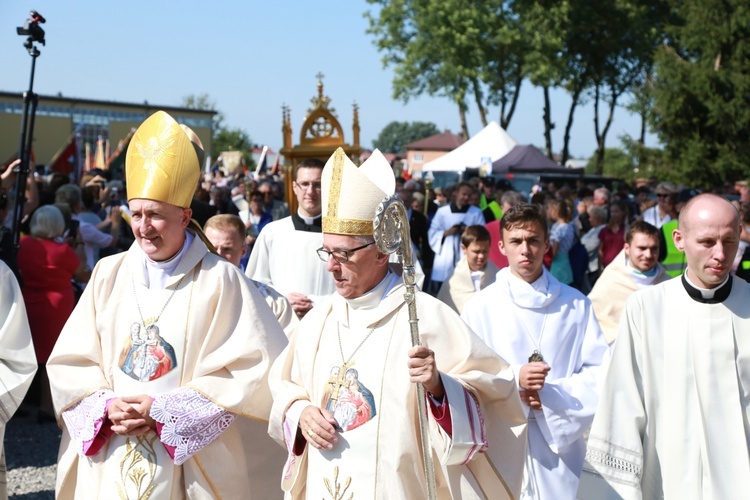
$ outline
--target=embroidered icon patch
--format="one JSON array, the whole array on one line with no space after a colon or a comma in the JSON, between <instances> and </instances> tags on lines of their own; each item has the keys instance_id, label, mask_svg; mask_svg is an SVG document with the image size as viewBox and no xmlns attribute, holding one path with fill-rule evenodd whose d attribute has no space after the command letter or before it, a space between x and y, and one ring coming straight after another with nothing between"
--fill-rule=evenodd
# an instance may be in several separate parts
<instances>
[{"instance_id":1,"label":"embroidered icon patch","mask_svg":"<svg viewBox=\"0 0 750 500\"><path fill-rule=\"evenodd\" d=\"M177 361L173 347L160 336L158 326L152 323L144 328L140 323L132 323L130 330L130 334L121 353L119 365L122 371L133 379L145 382L157 379L177 367Z\"/></svg>"}]
</instances>

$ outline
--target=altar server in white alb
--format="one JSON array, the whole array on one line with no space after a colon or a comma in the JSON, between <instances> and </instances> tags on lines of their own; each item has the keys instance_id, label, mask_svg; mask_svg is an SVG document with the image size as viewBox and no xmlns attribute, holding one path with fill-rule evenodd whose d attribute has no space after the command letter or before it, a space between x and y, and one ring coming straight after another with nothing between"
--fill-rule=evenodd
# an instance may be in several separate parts
<instances>
[{"instance_id":1,"label":"altar server in white alb","mask_svg":"<svg viewBox=\"0 0 750 500\"><path fill-rule=\"evenodd\" d=\"M293 189L298 201L298 212L268 224L260 234L253 248L245 273L249 278L272 287L287 298L298 317L302 317L311 310L313 306L335 291L333 280L315 254L315 250L322 244L321 223L321 174L324 165L319 159L305 159L295 167Z\"/></svg>"},{"instance_id":2,"label":"altar server in white alb","mask_svg":"<svg viewBox=\"0 0 750 500\"><path fill-rule=\"evenodd\" d=\"M535 205L519 205L508 210L501 220L500 251L508 257L509 267L498 272L496 281L467 302L462 314L464 321L492 348L511 363L528 417L528 442L523 488L520 499L575 499L585 454L584 434L592 421L600 393L600 386L609 357L609 349L588 299L576 290L559 282L543 266L543 257L549 246L547 223L543 209Z\"/></svg>"},{"instance_id":3,"label":"altar server in white alb","mask_svg":"<svg viewBox=\"0 0 750 500\"><path fill-rule=\"evenodd\" d=\"M7 499L7 486L5 456L3 448L3 438L6 424L21 404L37 369L37 364L28 320L21 290L12 272L4 262L0 259L0 499Z\"/></svg>"},{"instance_id":4,"label":"altar server in white alb","mask_svg":"<svg viewBox=\"0 0 750 500\"><path fill-rule=\"evenodd\" d=\"M379 251L373 237L373 218L382 199L394 193L395 179L388 161L377 150L358 169L339 148L329 160L323 172L323 243L318 253L336 282L337 292L329 302L315 307L300 323L284 353L278 359L269 378L274 400L269 431L288 451L289 457L282 476L282 488L294 498L322 498L425 499L427 494L420 439L416 383L422 384L428 394L428 415L437 480L437 494L439 499L517 498L521 484L525 446L525 420L510 366L468 329L453 310L425 293L415 293L422 346L412 347L404 281L389 268L388 256Z\"/></svg>"},{"instance_id":5,"label":"altar server in white alb","mask_svg":"<svg viewBox=\"0 0 750 500\"><path fill-rule=\"evenodd\" d=\"M634 294L626 302L609 372L604 383L603 394L590 434L587 457L596 475L591 477L585 470L579 497L589 499L726 499L746 497L750 491L750 289L749 283L729 274L739 245L740 223L738 212L726 199L710 193L694 197L681 211L673 238L678 249L685 252L687 268L683 275Z\"/></svg>"},{"instance_id":6,"label":"altar server in white alb","mask_svg":"<svg viewBox=\"0 0 750 500\"><path fill-rule=\"evenodd\" d=\"M467 182L460 182L454 190L454 201L448 205L438 209L431 223L428 231L429 243L435 254L431 280L436 293L443 282L448 279L462 256L461 247L461 235L466 227L473 225L485 225L485 220L482 211L477 207L470 204L471 197L475 192L475 188Z\"/></svg>"},{"instance_id":7,"label":"altar server in white alb","mask_svg":"<svg viewBox=\"0 0 750 500\"><path fill-rule=\"evenodd\" d=\"M256 288L249 283L238 268L209 251L200 228L191 219L190 202L199 177L203 151L193 131L182 127L164 111L158 111L141 124L129 144L126 161L127 193L135 242L128 251L99 260L86 290L61 333L47 364L54 404L63 433L57 469L56 493L59 498L268 498L259 494L253 479L268 477L269 471L254 473L247 471L264 449L245 427L267 419L272 405L266 376L273 361L287 343L284 333Z\"/></svg>"}]
</instances>

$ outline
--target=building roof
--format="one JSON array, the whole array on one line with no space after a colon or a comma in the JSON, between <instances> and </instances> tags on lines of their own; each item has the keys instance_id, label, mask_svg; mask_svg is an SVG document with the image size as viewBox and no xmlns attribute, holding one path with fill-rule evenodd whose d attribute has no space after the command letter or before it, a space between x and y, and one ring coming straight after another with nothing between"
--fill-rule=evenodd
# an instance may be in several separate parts
<instances>
[{"instance_id":1,"label":"building roof","mask_svg":"<svg viewBox=\"0 0 750 500\"><path fill-rule=\"evenodd\" d=\"M214 110L204 110L179 106L155 105L147 102L141 103L130 103L108 100L101 100L73 97L63 97L61 93L55 96L51 95L39 95L40 101L57 102L75 105L76 104L87 104L107 106L115 106L129 108L135 108L141 110L164 110L170 112L187 112L195 114L206 114L212 116L217 114L218 112ZM23 103L23 92L18 92L0 91L0 98L9 98L18 99Z\"/></svg>"},{"instance_id":2,"label":"building roof","mask_svg":"<svg viewBox=\"0 0 750 500\"><path fill-rule=\"evenodd\" d=\"M405 145L405 150L423 150L446 151L450 151L465 143L465 138L459 134L454 134L447 130L442 133L436 134L420 140Z\"/></svg>"}]
</instances>

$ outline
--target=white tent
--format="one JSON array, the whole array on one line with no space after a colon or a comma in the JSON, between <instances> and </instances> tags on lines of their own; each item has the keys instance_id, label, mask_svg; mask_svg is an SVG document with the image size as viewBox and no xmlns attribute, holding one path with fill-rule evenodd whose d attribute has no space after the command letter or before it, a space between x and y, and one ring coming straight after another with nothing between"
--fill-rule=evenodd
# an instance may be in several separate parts
<instances>
[{"instance_id":1,"label":"white tent","mask_svg":"<svg viewBox=\"0 0 750 500\"><path fill-rule=\"evenodd\" d=\"M440 157L423 165L422 171L451 171L460 172L468 168L479 168L482 164L484 159L488 158L490 164L508 154L518 143L497 123L492 120L485 128L459 147Z\"/></svg>"}]
</instances>

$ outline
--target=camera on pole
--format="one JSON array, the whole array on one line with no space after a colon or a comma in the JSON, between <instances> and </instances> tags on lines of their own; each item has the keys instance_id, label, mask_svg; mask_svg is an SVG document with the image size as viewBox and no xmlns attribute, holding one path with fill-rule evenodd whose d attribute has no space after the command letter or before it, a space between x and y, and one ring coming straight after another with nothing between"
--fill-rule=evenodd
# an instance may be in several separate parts
<instances>
[{"instance_id":1,"label":"camera on pole","mask_svg":"<svg viewBox=\"0 0 750 500\"><path fill-rule=\"evenodd\" d=\"M17 34L28 37L23 45L27 50L32 60L29 88L24 94L24 104L21 125L19 155L20 163L14 170L16 174L15 185L15 202L13 208L12 229L14 249L17 254L20 238L20 231L23 215L23 208L25 201L26 182L29 171L29 165L33 136L35 115L38 102L38 95L33 92L33 87L36 58L41 54L35 44L40 43L45 46L45 32L39 25L47 22L45 18L35 10L30 10L30 18L26 20L23 27L17 27Z\"/></svg>"},{"instance_id":2,"label":"camera on pole","mask_svg":"<svg viewBox=\"0 0 750 500\"><path fill-rule=\"evenodd\" d=\"M29 36L24 44L28 51L36 50L32 48L34 42L40 43L45 46L45 31L38 25L46 22L45 18L35 10L30 10L30 18L26 20L23 27L17 27L17 34L23 36Z\"/></svg>"}]
</instances>

